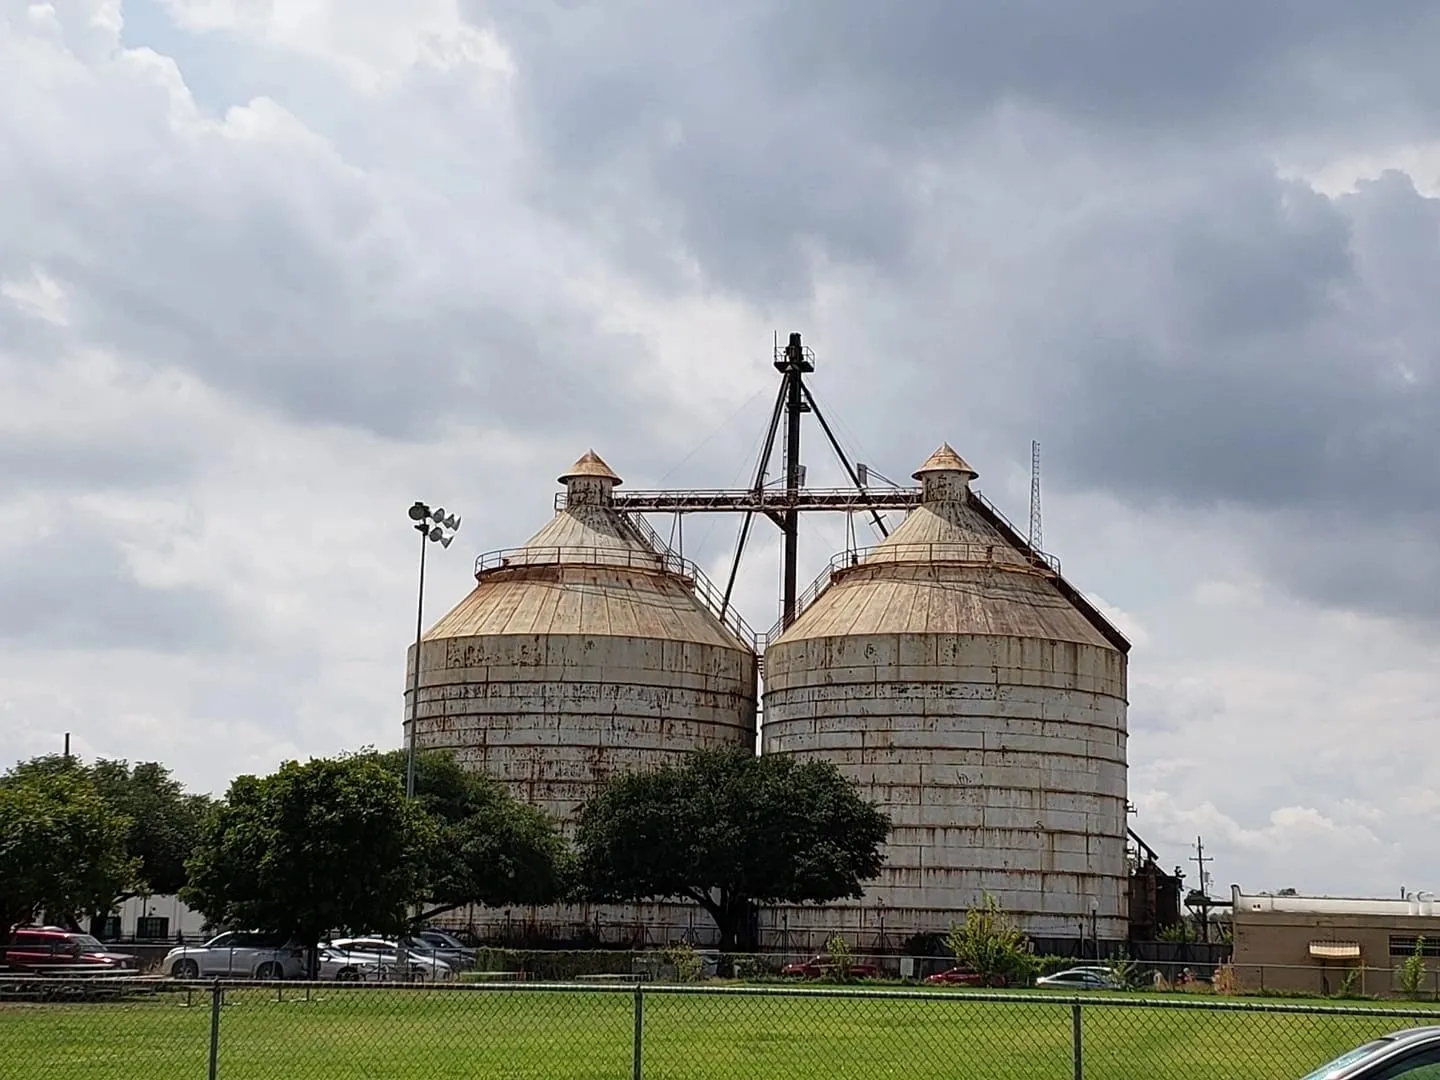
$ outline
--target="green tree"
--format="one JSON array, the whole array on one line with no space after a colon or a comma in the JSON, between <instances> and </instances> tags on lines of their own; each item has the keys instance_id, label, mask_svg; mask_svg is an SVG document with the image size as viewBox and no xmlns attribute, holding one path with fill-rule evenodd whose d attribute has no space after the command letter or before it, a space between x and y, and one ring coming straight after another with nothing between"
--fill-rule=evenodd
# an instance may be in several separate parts
<instances>
[{"instance_id":1,"label":"green tree","mask_svg":"<svg viewBox=\"0 0 1440 1080\"><path fill-rule=\"evenodd\" d=\"M131 820L126 839L127 852L137 861L138 875L126 890L113 896L109 904L91 914L102 916L132 895L176 895L187 882L186 861L196 848L210 802L208 796L187 793L168 768L156 762L139 762L132 767L127 761L101 759L90 769L98 791L112 809Z\"/></svg>"},{"instance_id":2,"label":"green tree","mask_svg":"<svg viewBox=\"0 0 1440 1080\"><path fill-rule=\"evenodd\" d=\"M1178 923L1161 928L1157 934L1158 940L1170 943L1187 943L1199 941L1199 935L1188 918L1182 917Z\"/></svg>"},{"instance_id":3,"label":"green tree","mask_svg":"<svg viewBox=\"0 0 1440 1080\"><path fill-rule=\"evenodd\" d=\"M839 933L832 935L827 942L826 951L832 966L827 978L840 983L849 982L854 964L854 955L848 943Z\"/></svg>"},{"instance_id":4,"label":"green tree","mask_svg":"<svg viewBox=\"0 0 1440 1080\"><path fill-rule=\"evenodd\" d=\"M666 897L691 899L706 910L719 928L722 950L753 951L757 907L779 903L822 903L863 894L863 883L877 876L884 860L879 850L890 830L889 819L862 798L857 788L830 763L798 761L785 755L756 756L742 748L698 752L679 765L613 778L581 811L577 828L578 878L585 895L597 901L626 901Z\"/></svg>"},{"instance_id":5,"label":"green tree","mask_svg":"<svg viewBox=\"0 0 1440 1080\"><path fill-rule=\"evenodd\" d=\"M233 781L224 800L207 816L196 851L187 864L189 883L180 895L214 924L293 934L311 953L326 933L336 930L400 933L407 925L407 908L421 891L437 837L429 815L406 799L401 784L370 754L283 764L277 772L263 778L247 775Z\"/></svg>"},{"instance_id":6,"label":"green tree","mask_svg":"<svg viewBox=\"0 0 1440 1080\"><path fill-rule=\"evenodd\" d=\"M135 861L136 875L100 906L85 913L98 920L125 900L138 894L177 894L187 881L185 863L195 847L210 800L207 796L187 793L166 767L154 761L130 765L127 761L99 759L91 767L63 755L47 755L22 763L13 771L19 776L47 776L65 773L87 775L111 811L129 820L126 836L126 853Z\"/></svg>"},{"instance_id":7,"label":"green tree","mask_svg":"<svg viewBox=\"0 0 1440 1080\"><path fill-rule=\"evenodd\" d=\"M30 767L30 762L0 776L0 957L15 926L26 923L42 911L57 916L98 909L135 879L137 862L126 855L125 842L129 821L108 807L87 771L77 765L73 768Z\"/></svg>"},{"instance_id":8,"label":"green tree","mask_svg":"<svg viewBox=\"0 0 1440 1080\"><path fill-rule=\"evenodd\" d=\"M1425 958L1425 938L1421 936L1416 939L1413 950L1401 965L1399 972L1399 985L1402 992L1412 999L1420 995L1427 973Z\"/></svg>"},{"instance_id":9,"label":"green tree","mask_svg":"<svg viewBox=\"0 0 1440 1080\"><path fill-rule=\"evenodd\" d=\"M1006 915L993 895L985 893L979 905L968 910L963 924L951 924L946 940L947 945L959 963L975 971L988 983L996 981L1028 981L1035 969L1035 960L1023 933Z\"/></svg>"},{"instance_id":10,"label":"green tree","mask_svg":"<svg viewBox=\"0 0 1440 1080\"><path fill-rule=\"evenodd\" d=\"M425 900L434 905L416 917L421 921L471 903L488 906L547 904L562 898L566 885L569 855L556 823L539 809L517 801L499 782L463 768L451 752L426 751L416 754L415 798L434 821L439 839L426 874ZM403 784L407 752L398 750L376 755L382 766Z\"/></svg>"}]
</instances>

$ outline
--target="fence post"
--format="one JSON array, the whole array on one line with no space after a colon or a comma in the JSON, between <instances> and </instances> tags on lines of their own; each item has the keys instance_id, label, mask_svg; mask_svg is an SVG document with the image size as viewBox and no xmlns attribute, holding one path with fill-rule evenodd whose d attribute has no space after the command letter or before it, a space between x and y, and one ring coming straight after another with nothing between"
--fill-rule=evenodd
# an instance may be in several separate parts
<instances>
[{"instance_id":1,"label":"fence post","mask_svg":"<svg viewBox=\"0 0 1440 1080\"><path fill-rule=\"evenodd\" d=\"M1082 1080L1083 1076L1082 1012L1082 1005L1076 1001L1072 1006L1072 1043L1073 1065L1073 1080Z\"/></svg>"},{"instance_id":2,"label":"fence post","mask_svg":"<svg viewBox=\"0 0 1440 1080\"><path fill-rule=\"evenodd\" d=\"M632 1080L642 1080L643 1038L643 989L641 984L637 982L634 994L634 1027L632 1061Z\"/></svg>"},{"instance_id":3,"label":"fence post","mask_svg":"<svg viewBox=\"0 0 1440 1080\"><path fill-rule=\"evenodd\" d=\"M223 990L220 982L217 978L212 985L212 1001L208 1076L210 1080L216 1080L218 1071L219 1030L223 995Z\"/></svg>"}]
</instances>

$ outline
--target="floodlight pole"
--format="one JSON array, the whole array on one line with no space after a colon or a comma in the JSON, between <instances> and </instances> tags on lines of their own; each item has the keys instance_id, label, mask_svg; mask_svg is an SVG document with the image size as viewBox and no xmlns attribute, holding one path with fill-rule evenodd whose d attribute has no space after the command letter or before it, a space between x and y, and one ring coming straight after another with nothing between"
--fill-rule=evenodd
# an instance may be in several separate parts
<instances>
[{"instance_id":1,"label":"floodlight pole","mask_svg":"<svg viewBox=\"0 0 1440 1080\"><path fill-rule=\"evenodd\" d=\"M426 551L429 542L436 541L447 548L458 528L461 520L452 514L447 518L442 510L434 510L418 500L410 509L409 516L421 538L414 660L411 682L407 746L405 787L407 799L414 799L417 749L418 700L423 642L423 611Z\"/></svg>"},{"instance_id":2,"label":"floodlight pole","mask_svg":"<svg viewBox=\"0 0 1440 1080\"><path fill-rule=\"evenodd\" d=\"M406 771L406 797L413 799L415 791L415 776L417 733L418 704L423 636L423 608L426 550L429 542L427 522L420 522L415 527L421 536L414 659L410 698L410 718L408 728L408 741Z\"/></svg>"}]
</instances>

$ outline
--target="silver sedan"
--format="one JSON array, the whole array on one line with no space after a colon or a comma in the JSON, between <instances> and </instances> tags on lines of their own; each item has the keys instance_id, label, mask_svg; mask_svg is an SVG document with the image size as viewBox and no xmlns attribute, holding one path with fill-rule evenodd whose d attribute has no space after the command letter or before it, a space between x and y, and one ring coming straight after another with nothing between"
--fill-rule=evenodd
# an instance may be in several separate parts
<instances>
[{"instance_id":1,"label":"silver sedan","mask_svg":"<svg viewBox=\"0 0 1440 1080\"><path fill-rule=\"evenodd\" d=\"M338 955L358 960L368 959L378 965L383 978L417 982L453 980L455 971L446 963L411 950L404 949L398 942L382 938L338 938L328 944L327 949Z\"/></svg>"}]
</instances>

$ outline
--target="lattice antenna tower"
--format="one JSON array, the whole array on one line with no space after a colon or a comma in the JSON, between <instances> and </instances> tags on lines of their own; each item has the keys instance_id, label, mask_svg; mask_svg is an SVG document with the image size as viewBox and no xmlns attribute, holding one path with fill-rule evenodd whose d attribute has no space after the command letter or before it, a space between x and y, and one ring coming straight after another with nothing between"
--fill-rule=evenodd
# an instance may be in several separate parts
<instances>
[{"instance_id":1,"label":"lattice antenna tower","mask_svg":"<svg viewBox=\"0 0 1440 1080\"><path fill-rule=\"evenodd\" d=\"M1036 551L1043 551L1043 537L1041 503L1040 464L1040 443L1032 439L1031 458L1031 477L1030 500L1029 531L1028 541L1031 548Z\"/></svg>"}]
</instances>

